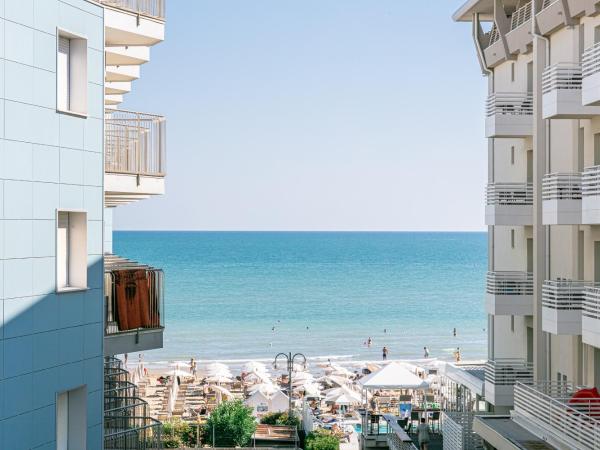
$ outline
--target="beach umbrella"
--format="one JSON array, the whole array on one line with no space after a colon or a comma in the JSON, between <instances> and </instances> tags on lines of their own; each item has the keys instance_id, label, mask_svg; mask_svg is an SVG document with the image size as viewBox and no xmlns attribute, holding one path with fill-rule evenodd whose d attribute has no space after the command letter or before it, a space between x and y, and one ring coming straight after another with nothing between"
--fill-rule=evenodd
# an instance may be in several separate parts
<instances>
[{"instance_id":1,"label":"beach umbrella","mask_svg":"<svg viewBox=\"0 0 600 450\"><path fill-rule=\"evenodd\" d=\"M186 371L179 369L175 369L171 371L168 374L174 377L180 376L181 377L186 377L190 375L189 372L190 371Z\"/></svg>"},{"instance_id":2,"label":"beach umbrella","mask_svg":"<svg viewBox=\"0 0 600 450\"><path fill-rule=\"evenodd\" d=\"M337 375L326 375L316 379L316 381L322 383L330 385L334 385L343 386L348 384L348 379Z\"/></svg>"},{"instance_id":3,"label":"beach umbrella","mask_svg":"<svg viewBox=\"0 0 600 450\"><path fill-rule=\"evenodd\" d=\"M253 380L263 382L270 381L270 374L263 372L258 372L252 371L254 372L247 373L244 378L245 381L251 381Z\"/></svg>"},{"instance_id":4,"label":"beach umbrella","mask_svg":"<svg viewBox=\"0 0 600 450\"><path fill-rule=\"evenodd\" d=\"M361 403L361 394L352 390L344 386L339 388L333 389L326 393L325 401L340 404L348 404Z\"/></svg>"},{"instance_id":5,"label":"beach umbrella","mask_svg":"<svg viewBox=\"0 0 600 450\"><path fill-rule=\"evenodd\" d=\"M308 384L303 385L297 390L304 390L305 397L307 397L316 398L321 397L321 391L319 385L315 383L310 383Z\"/></svg>"},{"instance_id":6,"label":"beach umbrella","mask_svg":"<svg viewBox=\"0 0 600 450\"><path fill-rule=\"evenodd\" d=\"M214 362L216 363L211 363L207 365L206 364L205 371L208 372L213 372L222 371L224 370L229 371L229 367L226 365L222 363Z\"/></svg>"},{"instance_id":7,"label":"beach umbrella","mask_svg":"<svg viewBox=\"0 0 600 450\"><path fill-rule=\"evenodd\" d=\"M349 371L349 370L342 366L336 365L331 365L330 370L329 372L334 375L346 377L354 376L353 372ZM325 371L328 372L328 370Z\"/></svg>"},{"instance_id":8,"label":"beach umbrella","mask_svg":"<svg viewBox=\"0 0 600 450\"><path fill-rule=\"evenodd\" d=\"M330 402L339 405L357 405L361 403L361 400L354 397L343 394L334 398L327 399L326 397L325 402Z\"/></svg>"},{"instance_id":9,"label":"beach umbrella","mask_svg":"<svg viewBox=\"0 0 600 450\"><path fill-rule=\"evenodd\" d=\"M278 387L273 384L269 382L270 383L263 383L257 384L249 388L248 391L252 394L256 392L260 392L265 395L269 395L274 393L278 391L279 389Z\"/></svg>"},{"instance_id":10,"label":"beach umbrella","mask_svg":"<svg viewBox=\"0 0 600 450\"><path fill-rule=\"evenodd\" d=\"M242 366L242 371L245 372L253 372L264 373L268 372L268 370L265 364L261 362L255 361L249 361Z\"/></svg>"}]
</instances>

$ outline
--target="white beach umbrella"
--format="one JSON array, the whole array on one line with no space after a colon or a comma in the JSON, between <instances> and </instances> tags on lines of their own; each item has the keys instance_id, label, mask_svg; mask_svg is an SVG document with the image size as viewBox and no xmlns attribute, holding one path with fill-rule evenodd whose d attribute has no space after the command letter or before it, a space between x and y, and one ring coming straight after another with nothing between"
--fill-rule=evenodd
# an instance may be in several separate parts
<instances>
[{"instance_id":1,"label":"white beach umbrella","mask_svg":"<svg viewBox=\"0 0 600 450\"><path fill-rule=\"evenodd\" d=\"M190 375L189 372L190 371L186 371L179 369L175 369L171 371L168 374L174 377L180 376L181 377L186 377Z\"/></svg>"},{"instance_id":2,"label":"white beach umbrella","mask_svg":"<svg viewBox=\"0 0 600 450\"><path fill-rule=\"evenodd\" d=\"M326 395L325 400L327 402L331 402L339 404L355 404L353 403L348 403L349 399L354 402L359 403L362 401L360 393L356 392L352 390L347 387L341 387L339 388L330 390Z\"/></svg>"},{"instance_id":3,"label":"white beach umbrella","mask_svg":"<svg viewBox=\"0 0 600 450\"><path fill-rule=\"evenodd\" d=\"M279 391L279 388L273 384L269 382L270 383L261 383L253 386L248 389L249 393L261 392L262 394L269 395Z\"/></svg>"},{"instance_id":4,"label":"white beach umbrella","mask_svg":"<svg viewBox=\"0 0 600 450\"><path fill-rule=\"evenodd\" d=\"M348 384L348 379L340 376L334 375L326 375L316 379L316 381L322 383L330 385L334 385L343 386Z\"/></svg>"},{"instance_id":5,"label":"white beach umbrella","mask_svg":"<svg viewBox=\"0 0 600 450\"><path fill-rule=\"evenodd\" d=\"M307 397L316 398L321 397L321 390L318 384L314 383L310 383L302 386L306 398Z\"/></svg>"},{"instance_id":6,"label":"white beach umbrella","mask_svg":"<svg viewBox=\"0 0 600 450\"><path fill-rule=\"evenodd\" d=\"M326 402L330 402L339 405L356 405L361 403L361 399L360 398L358 399L352 396L346 395L344 394L331 399L325 399Z\"/></svg>"},{"instance_id":7,"label":"white beach umbrella","mask_svg":"<svg viewBox=\"0 0 600 450\"><path fill-rule=\"evenodd\" d=\"M229 367L226 365L222 363L214 362L216 363L211 363L206 365L204 369L207 372L214 372L226 370L229 371Z\"/></svg>"},{"instance_id":8,"label":"white beach umbrella","mask_svg":"<svg viewBox=\"0 0 600 450\"><path fill-rule=\"evenodd\" d=\"M342 366L332 364L329 372L334 375L346 377L350 377L350 376L354 375L353 372L349 371L349 370ZM325 371L328 372L328 370Z\"/></svg>"},{"instance_id":9,"label":"white beach umbrella","mask_svg":"<svg viewBox=\"0 0 600 450\"><path fill-rule=\"evenodd\" d=\"M244 378L245 381L254 381L265 382L270 381L270 374L269 374L265 372L258 372L252 371L254 372L247 373Z\"/></svg>"},{"instance_id":10,"label":"white beach umbrella","mask_svg":"<svg viewBox=\"0 0 600 450\"><path fill-rule=\"evenodd\" d=\"M249 361L242 366L242 371L245 372L254 372L263 373L268 372L268 370L265 364L261 362L255 361Z\"/></svg>"}]
</instances>

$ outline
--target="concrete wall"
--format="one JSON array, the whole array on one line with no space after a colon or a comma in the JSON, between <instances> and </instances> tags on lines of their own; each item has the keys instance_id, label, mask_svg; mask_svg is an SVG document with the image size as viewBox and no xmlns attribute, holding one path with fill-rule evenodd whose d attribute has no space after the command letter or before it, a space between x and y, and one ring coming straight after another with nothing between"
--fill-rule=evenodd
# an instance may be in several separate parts
<instances>
[{"instance_id":1,"label":"concrete wall","mask_svg":"<svg viewBox=\"0 0 600 450\"><path fill-rule=\"evenodd\" d=\"M55 402L57 393L84 385L87 389L87 450L96 450L102 447L102 388L103 296L102 292L103 132L104 25L102 8L84 0L5 0L0 3L0 326L0 448L14 450L34 448L55 449ZM55 215L58 208L87 210L88 291L55 294ZM56 113L56 27L86 36L88 46L88 118Z\"/></svg>"}]
</instances>

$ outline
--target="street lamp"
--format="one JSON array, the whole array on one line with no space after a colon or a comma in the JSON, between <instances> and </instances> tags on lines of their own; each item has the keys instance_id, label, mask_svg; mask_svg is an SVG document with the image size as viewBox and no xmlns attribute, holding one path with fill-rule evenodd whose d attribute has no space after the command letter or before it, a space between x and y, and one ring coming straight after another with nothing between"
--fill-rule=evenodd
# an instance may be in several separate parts
<instances>
[{"instance_id":1,"label":"street lamp","mask_svg":"<svg viewBox=\"0 0 600 450\"><path fill-rule=\"evenodd\" d=\"M288 372L289 392L288 390L289 400L289 409L288 416L291 418L293 414L292 403L292 395L293 391L292 384L292 374L296 358L301 358L302 360L303 367L306 368L306 357L301 353L295 353L294 355L293 356L291 352L287 353L280 353L276 355L273 365L274 369L278 369L277 362L279 358L281 358L286 360Z\"/></svg>"}]
</instances>

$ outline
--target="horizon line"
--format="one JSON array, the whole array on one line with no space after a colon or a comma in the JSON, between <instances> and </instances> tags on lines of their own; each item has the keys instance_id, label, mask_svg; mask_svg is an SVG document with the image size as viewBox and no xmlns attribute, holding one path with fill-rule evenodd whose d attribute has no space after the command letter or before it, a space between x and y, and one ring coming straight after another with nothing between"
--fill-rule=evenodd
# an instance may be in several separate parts
<instances>
[{"instance_id":1,"label":"horizon line","mask_svg":"<svg viewBox=\"0 0 600 450\"><path fill-rule=\"evenodd\" d=\"M232 229L218 230L188 229L115 229L116 232L192 232L215 233L487 233L486 229L478 230L299 230L279 230L275 229L255 230Z\"/></svg>"}]
</instances>

